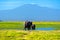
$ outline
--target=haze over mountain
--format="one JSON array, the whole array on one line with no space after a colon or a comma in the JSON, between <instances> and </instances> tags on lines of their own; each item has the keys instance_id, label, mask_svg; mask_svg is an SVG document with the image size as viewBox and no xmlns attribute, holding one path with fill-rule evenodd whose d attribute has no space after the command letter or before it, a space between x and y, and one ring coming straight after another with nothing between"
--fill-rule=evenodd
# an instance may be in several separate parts
<instances>
[{"instance_id":1,"label":"haze over mountain","mask_svg":"<svg viewBox=\"0 0 60 40\"><path fill-rule=\"evenodd\" d=\"M26 20L39 21L60 21L60 19L59 15L60 17L59 13L60 15L60 10L58 9L54 9L45 7L41 7L37 5L27 4L25 4L17 8L9 10L0 10L0 19L7 21L7 20L11 21L9 20L16 20L17 21L22 20Z\"/></svg>"}]
</instances>

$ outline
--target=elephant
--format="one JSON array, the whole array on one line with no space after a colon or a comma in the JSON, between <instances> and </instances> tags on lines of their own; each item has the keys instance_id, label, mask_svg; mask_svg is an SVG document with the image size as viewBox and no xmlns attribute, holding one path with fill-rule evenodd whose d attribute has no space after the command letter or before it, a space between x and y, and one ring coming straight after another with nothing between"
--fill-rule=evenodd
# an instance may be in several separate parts
<instances>
[{"instance_id":1,"label":"elephant","mask_svg":"<svg viewBox=\"0 0 60 40\"><path fill-rule=\"evenodd\" d=\"M32 24L31 28L32 26L32 30L35 30L36 25L34 24Z\"/></svg>"},{"instance_id":2,"label":"elephant","mask_svg":"<svg viewBox=\"0 0 60 40\"><path fill-rule=\"evenodd\" d=\"M30 21L25 21L25 25L24 29L27 30L25 29L31 30L31 28L32 22Z\"/></svg>"}]
</instances>

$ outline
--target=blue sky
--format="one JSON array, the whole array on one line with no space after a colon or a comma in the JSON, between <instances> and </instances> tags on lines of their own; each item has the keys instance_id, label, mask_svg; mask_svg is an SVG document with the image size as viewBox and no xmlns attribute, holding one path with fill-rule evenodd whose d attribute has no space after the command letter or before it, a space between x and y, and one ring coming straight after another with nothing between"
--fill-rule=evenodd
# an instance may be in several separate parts
<instances>
[{"instance_id":1,"label":"blue sky","mask_svg":"<svg viewBox=\"0 0 60 40\"><path fill-rule=\"evenodd\" d=\"M33 4L33 5L37 5L41 7L43 7L43 8L46 7L46 8L50 8L55 10L56 9L57 12L54 11L54 13L52 12L52 13L48 13L48 15L46 14L45 15L43 14L43 15L41 15L41 16L43 16L41 17L43 20L46 19L46 20L50 20L51 19L51 20L60 20L60 14L59 13L60 13L60 0L0 0L0 12L1 10L10 10L10 9L14 9L19 7L25 4ZM6 13L5 15L4 13L0 13L0 19L2 19L2 20L11 20L12 18L14 20L20 19L20 16L21 14L20 13L19 14L16 13L17 14L11 12L11 13L9 13L8 14ZM31 12L32 14L31 16L33 16L34 15L33 12ZM39 16L40 16L40 14L42 14L42 13L39 13ZM25 15L22 14L24 16L27 16L26 14ZM37 17L38 15L37 16L36 15L37 19L40 19ZM49 17L45 17L45 16L49 16ZM37 10L37 12L40 10ZM26 13L29 13L29 12L26 12ZM24 17L21 17L21 18L24 18ZM59 11L57 11L59 9ZM28 16L29 18L30 16ZM33 17L31 17L33 19ZM42 11L42 12L44 12ZM18 11L18 10L17 10ZM20 11L20 10L19 11ZM45 10L46 11L46 10ZM25 11L24 11L25 12ZM29 14L28 14L29 15ZM52 16L51 16L52 15ZM26 18L27 18L27 17ZM35 17L34 17L35 18ZM43 18L42 17L43 17Z\"/></svg>"},{"instance_id":2,"label":"blue sky","mask_svg":"<svg viewBox=\"0 0 60 40\"><path fill-rule=\"evenodd\" d=\"M60 9L60 0L0 0L0 10L6 10L13 9L17 7L21 6L25 4L35 4L42 7L54 8L55 9Z\"/></svg>"}]
</instances>

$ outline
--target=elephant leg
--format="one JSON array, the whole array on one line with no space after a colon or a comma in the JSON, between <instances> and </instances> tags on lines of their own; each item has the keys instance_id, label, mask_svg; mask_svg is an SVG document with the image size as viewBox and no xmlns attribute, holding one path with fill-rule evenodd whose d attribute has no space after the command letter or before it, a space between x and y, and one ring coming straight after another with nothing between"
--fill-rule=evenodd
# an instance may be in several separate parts
<instances>
[{"instance_id":1,"label":"elephant leg","mask_svg":"<svg viewBox=\"0 0 60 40\"><path fill-rule=\"evenodd\" d=\"M27 26L25 26L24 29L25 31L27 28Z\"/></svg>"},{"instance_id":2,"label":"elephant leg","mask_svg":"<svg viewBox=\"0 0 60 40\"><path fill-rule=\"evenodd\" d=\"M31 30L31 27L29 25L28 30Z\"/></svg>"}]
</instances>

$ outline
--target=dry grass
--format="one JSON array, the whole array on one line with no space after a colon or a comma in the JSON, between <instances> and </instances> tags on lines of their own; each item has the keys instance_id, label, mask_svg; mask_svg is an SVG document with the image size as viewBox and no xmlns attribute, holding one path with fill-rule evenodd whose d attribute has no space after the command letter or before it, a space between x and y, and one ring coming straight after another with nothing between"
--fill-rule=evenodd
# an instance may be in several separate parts
<instances>
[{"instance_id":1,"label":"dry grass","mask_svg":"<svg viewBox=\"0 0 60 40\"><path fill-rule=\"evenodd\" d=\"M31 31L18 30L0 30L0 40L60 40L60 30L56 30L46 31L39 30L41 31L34 30L34 31L29 30Z\"/></svg>"}]
</instances>

